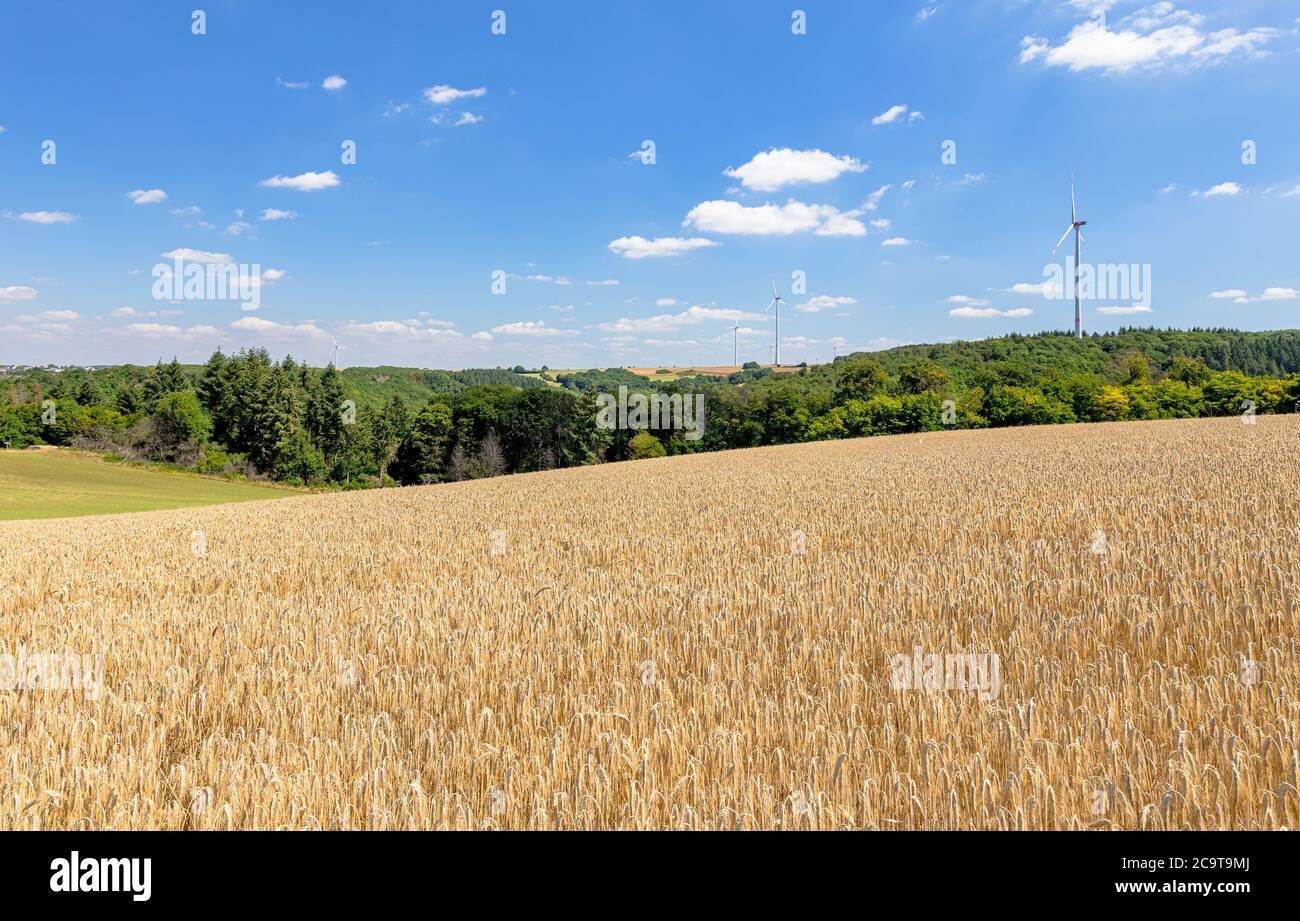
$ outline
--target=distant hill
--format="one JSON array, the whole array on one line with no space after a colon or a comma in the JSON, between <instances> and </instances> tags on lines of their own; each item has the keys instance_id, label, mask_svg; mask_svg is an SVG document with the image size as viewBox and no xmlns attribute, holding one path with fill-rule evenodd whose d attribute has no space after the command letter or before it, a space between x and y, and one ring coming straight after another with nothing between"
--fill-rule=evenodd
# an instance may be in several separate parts
<instances>
[{"instance_id":1,"label":"distant hill","mask_svg":"<svg viewBox=\"0 0 1300 921\"><path fill-rule=\"evenodd\" d=\"M1126 353L1141 352L1153 360L1159 368L1166 369L1174 357L1181 355L1202 360L1212 371L1235 370L1246 374L1282 376L1300 371L1300 329L1248 332L1226 329L1159 330L1152 328L1132 328L1114 332L1086 335L1081 339L1061 331L939 344L902 346L880 352L858 353L838 361L867 357L879 362L892 376L904 363L927 358L942 366L960 386L966 384L975 371L991 362L1012 361L1022 362L1037 375L1052 369L1063 375L1086 373L1103 374Z\"/></svg>"}]
</instances>

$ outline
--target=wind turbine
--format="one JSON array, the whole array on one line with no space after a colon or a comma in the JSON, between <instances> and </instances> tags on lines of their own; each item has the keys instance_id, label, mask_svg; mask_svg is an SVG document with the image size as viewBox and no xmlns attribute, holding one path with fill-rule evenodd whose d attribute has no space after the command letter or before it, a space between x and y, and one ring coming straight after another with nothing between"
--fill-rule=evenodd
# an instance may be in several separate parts
<instances>
[{"instance_id":1,"label":"wind turbine","mask_svg":"<svg viewBox=\"0 0 1300 921\"><path fill-rule=\"evenodd\" d=\"M772 310L775 306L775 332L774 330L773 363L774 367L779 368L779 311L783 300L777 291L773 276L772 280L773 294L773 300L766 309L765 313Z\"/></svg>"},{"instance_id":2,"label":"wind turbine","mask_svg":"<svg viewBox=\"0 0 1300 921\"><path fill-rule=\"evenodd\" d=\"M1071 223L1052 251L1053 256L1073 229L1075 236L1074 282L1075 317L1074 322L1076 337L1082 337L1080 298L1080 247L1082 238L1080 228L1088 222L1077 219L1073 176L1071 176Z\"/></svg>"},{"instance_id":3,"label":"wind turbine","mask_svg":"<svg viewBox=\"0 0 1300 921\"><path fill-rule=\"evenodd\" d=\"M341 346L333 336L330 337L333 344L333 357L332 361L337 371L338 367L338 352L346 348L345 346Z\"/></svg>"},{"instance_id":4,"label":"wind turbine","mask_svg":"<svg viewBox=\"0 0 1300 921\"><path fill-rule=\"evenodd\" d=\"M733 366L739 367L738 356L738 331L741 326L737 323L733 328Z\"/></svg>"}]
</instances>

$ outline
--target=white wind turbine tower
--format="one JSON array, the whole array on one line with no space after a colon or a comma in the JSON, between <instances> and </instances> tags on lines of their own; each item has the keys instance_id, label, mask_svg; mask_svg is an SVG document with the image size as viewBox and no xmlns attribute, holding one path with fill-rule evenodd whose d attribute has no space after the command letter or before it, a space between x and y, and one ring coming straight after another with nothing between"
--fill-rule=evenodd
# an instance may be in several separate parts
<instances>
[{"instance_id":1,"label":"white wind turbine tower","mask_svg":"<svg viewBox=\"0 0 1300 921\"><path fill-rule=\"evenodd\" d=\"M738 358L738 331L741 326L737 323L733 328L733 366L739 367Z\"/></svg>"},{"instance_id":2,"label":"white wind turbine tower","mask_svg":"<svg viewBox=\"0 0 1300 921\"><path fill-rule=\"evenodd\" d=\"M779 357L779 311L783 300L777 291L773 276L772 280L773 294L773 300L766 309L765 313L772 310L775 306L775 324L773 354L773 364L775 368L780 368Z\"/></svg>"},{"instance_id":3,"label":"white wind turbine tower","mask_svg":"<svg viewBox=\"0 0 1300 921\"><path fill-rule=\"evenodd\" d=\"M333 344L333 355L332 362L338 371L338 352L346 348L345 346L341 346L333 336L330 337Z\"/></svg>"},{"instance_id":4,"label":"white wind turbine tower","mask_svg":"<svg viewBox=\"0 0 1300 921\"><path fill-rule=\"evenodd\" d=\"M1074 322L1076 337L1082 337L1080 298L1080 247L1082 239L1080 228L1088 222L1077 219L1073 176L1071 176L1071 223L1052 251L1053 256L1073 229L1075 236L1074 280L1075 317Z\"/></svg>"}]
</instances>

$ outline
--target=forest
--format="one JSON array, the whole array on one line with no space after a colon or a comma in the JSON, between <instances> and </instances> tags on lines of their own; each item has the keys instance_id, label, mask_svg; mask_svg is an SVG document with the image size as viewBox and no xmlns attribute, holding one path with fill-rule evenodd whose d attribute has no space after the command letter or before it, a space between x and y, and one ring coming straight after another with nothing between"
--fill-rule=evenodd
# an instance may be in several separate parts
<instances>
[{"instance_id":1,"label":"forest","mask_svg":"<svg viewBox=\"0 0 1300 921\"><path fill-rule=\"evenodd\" d=\"M1076 338L1062 332L918 346L838 357L832 364L776 372L753 363L726 377L698 375L658 382L618 368L571 372L483 369L460 371L314 368L260 349L213 355L204 366L185 366L176 361L96 369L19 369L0 376L0 445L16 449L45 443L86 449L123 462L161 464L235 478L262 478L329 489L422 484L701 451L958 428L972 428L1296 412L1300 396L1300 331L1254 333L1220 330L1131 329ZM691 441L675 430L607 430L596 425L596 396L621 385L646 394L704 394L707 419L702 439Z\"/></svg>"}]
</instances>

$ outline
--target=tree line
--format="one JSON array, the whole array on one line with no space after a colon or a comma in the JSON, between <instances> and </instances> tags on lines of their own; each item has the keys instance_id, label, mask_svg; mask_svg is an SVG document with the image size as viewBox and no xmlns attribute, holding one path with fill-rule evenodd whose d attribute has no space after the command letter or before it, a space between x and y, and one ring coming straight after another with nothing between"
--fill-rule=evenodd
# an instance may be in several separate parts
<instances>
[{"instance_id":1,"label":"tree line","mask_svg":"<svg viewBox=\"0 0 1300 921\"><path fill-rule=\"evenodd\" d=\"M484 372L413 400L399 392L358 394L346 375L330 365L320 370L255 348L230 357L218 351L202 366L186 368L174 360L146 369L0 376L0 443L11 448L43 443L70 445L126 459L174 465L202 472L349 488L442 482L672 454L943 429L1296 412L1300 396L1300 353L1263 358L1290 370L1285 375L1251 374L1232 368L1215 369L1203 358L1160 348L1102 348L1103 359L1079 361L1080 350L1098 346L1058 336L960 344L961 350L927 347L883 355L855 354L822 366L778 373L753 365L727 377L694 376L670 382L649 381L618 369L558 375L516 386L521 370ZM597 425L597 395L622 385L649 394L705 394L706 426L700 440L668 427L646 431L604 429ZM1077 361L1045 362L1043 355L1072 355ZM978 363L967 364L972 349L987 352Z\"/></svg>"}]
</instances>

